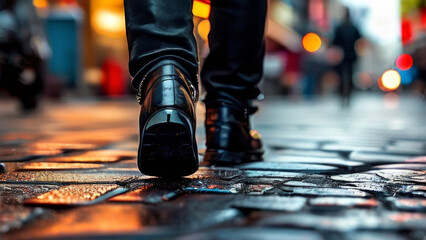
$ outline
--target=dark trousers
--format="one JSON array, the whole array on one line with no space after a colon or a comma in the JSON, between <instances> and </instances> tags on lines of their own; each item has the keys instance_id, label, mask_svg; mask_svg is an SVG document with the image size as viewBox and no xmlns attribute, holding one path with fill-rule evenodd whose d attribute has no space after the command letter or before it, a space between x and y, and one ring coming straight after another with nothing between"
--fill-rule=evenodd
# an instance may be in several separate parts
<instances>
[{"instance_id":1,"label":"dark trousers","mask_svg":"<svg viewBox=\"0 0 426 240\"><path fill-rule=\"evenodd\" d=\"M267 0L211 0L212 5L210 17L211 29L209 36L210 53L205 62L201 74L201 81L207 92L204 101L207 107L214 107L220 105L239 108L250 108L252 100L256 98L260 92L257 86L263 74L264 40L265 23L267 7ZM134 77L132 84L138 89L143 79L155 65L165 60L171 60L177 63L190 78L194 86L198 87L197 75L198 71L198 58L196 41L193 34L192 5L192 0L125 0L126 27L130 58L129 65L130 74Z\"/></svg>"},{"instance_id":2,"label":"dark trousers","mask_svg":"<svg viewBox=\"0 0 426 240\"><path fill-rule=\"evenodd\" d=\"M353 80L353 72L354 62L347 61L343 61L342 63L337 66L337 71L340 79L339 92L342 99L342 104L345 105L349 105L350 100L352 92L354 87Z\"/></svg>"}]
</instances>

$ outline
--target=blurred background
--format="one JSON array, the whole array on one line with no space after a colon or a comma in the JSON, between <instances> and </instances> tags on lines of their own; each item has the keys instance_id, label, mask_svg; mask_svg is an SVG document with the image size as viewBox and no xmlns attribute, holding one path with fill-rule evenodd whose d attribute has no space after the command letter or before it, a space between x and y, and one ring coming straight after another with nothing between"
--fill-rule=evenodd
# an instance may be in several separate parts
<instances>
[{"instance_id":1,"label":"blurred background","mask_svg":"<svg viewBox=\"0 0 426 240\"><path fill-rule=\"evenodd\" d=\"M343 106L349 105L351 95L363 92L381 94L388 99L397 99L401 95L408 94L424 98L426 85L426 0L271 0L267 25L267 50L264 79L261 86L264 94L259 98L285 95L295 99L313 99L330 96L341 96ZM107 98L126 98L134 95L127 66L128 57L123 4L122 0L2 0L0 7L0 88L0 98L18 97L24 109L35 108L40 98L60 100L65 97L76 96ZM193 7L195 34L199 45L201 65L208 52L207 38L210 27L208 19L210 8L210 0L195 0Z\"/></svg>"}]
</instances>

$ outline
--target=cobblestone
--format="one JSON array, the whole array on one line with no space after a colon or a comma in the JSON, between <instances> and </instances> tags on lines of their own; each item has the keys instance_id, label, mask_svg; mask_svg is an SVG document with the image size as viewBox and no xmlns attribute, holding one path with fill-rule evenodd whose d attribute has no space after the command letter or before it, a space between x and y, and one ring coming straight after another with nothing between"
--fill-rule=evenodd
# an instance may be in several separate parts
<instances>
[{"instance_id":1,"label":"cobblestone","mask_svg":"<svg viewBox=\"0 0 426 240\"><path fill-rule=\"evenodd\" d=\"M266 99L254 119L254 124L263 135L265 150L265 162L239 165L230 167L210 166L203 163L198 172L185 178L165 179L141 175L136 164L136 153L138 145L138 106L134 101L126 100L101 102L84 100L52 104L47 103L41 112L33 116L21 116L10 107L0 109L0 239L97 239L101 238L196 239L345 239L405 239L424 240L426 236L426 146L425 104L417 99L401 97L399 108L391 110L385 108L380 96L357 96L351 109L341 110L337 102L325 100L313 104L295 103L281 99ZM204 149L203 108L200 104L197 135L201 160Z\"/></svg>"}]
</instances>

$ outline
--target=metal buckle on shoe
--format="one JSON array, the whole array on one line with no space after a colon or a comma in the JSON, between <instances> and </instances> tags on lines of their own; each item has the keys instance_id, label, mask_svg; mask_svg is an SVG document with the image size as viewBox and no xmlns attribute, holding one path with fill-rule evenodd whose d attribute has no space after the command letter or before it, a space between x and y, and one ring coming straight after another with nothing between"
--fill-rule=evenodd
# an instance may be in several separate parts
<instances>
[{"instance_id":1,"label":"metal buckle on shoe","mask_svg":"<svg viewBox=\"0 0 426 240\"><path fill-rule=\"evenodd\" d=\"M141 101L142 99L142 95L141 97L142 92L142 88L144 87L142 87L147 75L149 74L146 74L142 79L140 83L139 84L138 93L137 91L136 97L139 104L142 105Z\"/></svg>"},{"instance_id":2,"label":"metal buckle on shoe","mask_svg":"<svg viewBox=\"0 0 426 240\"><path fill-rule=\"evenodd\" d=\"M191 95L193 102L196 102L198 99L198 89L196 89L194 85L190 82L189 83L191 90Z\"/></svg>"}]
</instances>

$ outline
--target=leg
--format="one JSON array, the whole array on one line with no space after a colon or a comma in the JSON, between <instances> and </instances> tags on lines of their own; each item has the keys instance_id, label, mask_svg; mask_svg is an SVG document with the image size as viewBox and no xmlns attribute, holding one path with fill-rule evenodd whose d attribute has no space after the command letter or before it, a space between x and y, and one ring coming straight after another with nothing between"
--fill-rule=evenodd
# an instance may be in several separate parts
<instances>
[{"instance_id":1,"label":"leg","mask_svg":"<svg viewBox=\"0 0 426 240\"><path fill-rule=\"evenodd\" d=\"M347 64L347 72L348 84L347 82L348 87L347 94L347 105L349 106L350 104L352 93L354 89L353 76L354 63L352 62L351 62Z\"/></svg>"},{"instance_id":2,"label":"leg","mask_svg":"<svg viewBox=\"0 0 426 240\"><path fill-rule=\"evenodd\" d=\"M353 73L353 63L351 62L343 62L340 66L340 72L341 82L340 89L342 96L342 106L344 107L348 107L350 103L350 98L353 87L352 77Z\"/></svg>"},{"instance_id":3,"label":"leg","mask_svg":"<svg viewBox=\"0 0 426 240\"><path fill-rule=\"evenodd\" d=\"M346 76L345 65L344 63L340 63L336 68L336 72L338 73L339 79L338 93L341 100L341 103L342 107L346 107L347 106L346 97Z\"/></svg>"},{"instance_id":4,"label":"leg","mask_svg":"<svg viewBox=\"0 0 426 240\"><path fill-rule=\"evenodd\" d=\"M267 0L212 0L212 9L210 18L211 24L211 30L209 38L210 53L205 62L201 74L203 85L207 89L207 94L204 100L207 109L206 118L206 143L207 149L204 157L204 161L217 164L238 163L257 161L261 161L263 152L260 134L250 128L249 115L256 111L251 104L252 100L256 98L260 92L257 85L261 79L263 71L263 60L265 52L264 43L264 36L267 7Z\"/></svg>"},{"instance_id":5,"label":"leg","mask_svg":"<svg viewBox=\"0 0 426 240\"><path fill-rule=\"evenodd\" d=\"M138 155L138 167L142 173L149 175L168 177L184 176L194 173L198 168L198 154L195 136L195 107L198 96L198 83L196 78L198 65L195 39L193 35L193 24L191 14L192 0L125 0L126 26L130 59L129 65L130 73L134 78L132 83L134 87L138 89L138 99L141 106L139 123L140 131L140 137Z\"/></svg>"},{"instance_id":6,"label":"leg","mask_svg":"<svg viewBox=\"0 0 426 240\"><path fill-rule=\"evenodd\" d=\"M125 0L126 31L128 43L130 60L129 63L129 70L134 79L132 83L135 88L139 89L141 81L148 73L152 69L154 65L163 60L173 60L180 64L183 71L191 78L194 85L198 86L196 76L198 69L198 61L196 41L193 34L193 23L191 11L192 7L192 0Z\"/></svg>"},{"instance_id":7,"label":"leg","mask_svg":"<svg viewBox=\"0 0 426 240\"><path fill-rule=\"evenodd\" d=\"M233 107L244 108L250 107L250 101L256 98L260 92L257 85L261 79L263 71L263 60L265 51L264 44L264 39L265 23L267 8L267 0L211 0L212 7L210 19L211 23L211 30L209 38L210 53L205 62L201 73L201 77L203 85L207 91L207 95L204 101L207 107L223 104Z\"/></svg>"}]
</instances>

